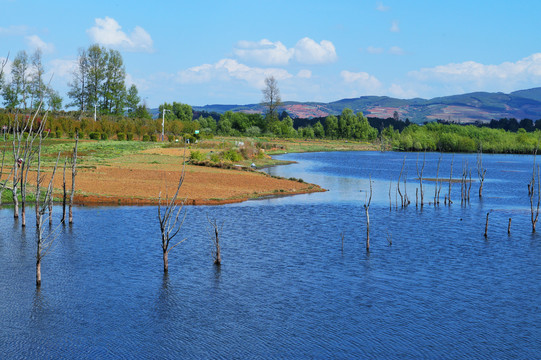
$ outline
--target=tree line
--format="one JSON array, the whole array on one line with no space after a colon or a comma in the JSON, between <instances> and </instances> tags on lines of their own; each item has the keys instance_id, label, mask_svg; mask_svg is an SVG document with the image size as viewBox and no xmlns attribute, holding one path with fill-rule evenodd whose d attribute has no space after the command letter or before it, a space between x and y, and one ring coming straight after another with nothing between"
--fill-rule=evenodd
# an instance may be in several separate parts
<instances>
[{"instance_id":1,"label":"tree line","mask_svg":"<svg viewBox=\"0 0 541 360\"><path fill-rule=\"evenodd\" d=\"M136 86L132 84L128 89L126 82L126 72L123 59L119 51L110 49L95 44L86 49L80 49L68 88L67 94L69 101L64 107L69 108L75 108L80 118L91 113L146 118L150 117L146 108L142 103ZM19 51L11 63L11 70L8 75L3 72L0 76L0 92L3 102L4 108L11 112L18 111L34 111L41 104L52 112L57 112L63 109L63 100L59 93L50 86L51 79L46 79L44 75L46 71L42 62L42 53L39 49L29 56L26 51Z\"/></svg>"}]
</instances>

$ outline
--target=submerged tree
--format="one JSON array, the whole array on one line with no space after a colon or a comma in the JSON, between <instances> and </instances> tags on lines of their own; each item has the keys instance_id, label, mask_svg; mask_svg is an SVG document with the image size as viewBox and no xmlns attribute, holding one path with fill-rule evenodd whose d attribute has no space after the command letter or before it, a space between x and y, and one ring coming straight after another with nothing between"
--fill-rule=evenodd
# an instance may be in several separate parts
<instances>
[{"instance_id":1,"label":"submerged tree","mask_svg":"<svg viewBox=\"0 0 541 360\"><path fill-rule=\"evenodd\" d=\"M53 194L53 182L57 167L60 154L59 152L46 192L44 200L39 210L37 221L37 241L36 264L36 285L39 289L41 285L41 265L42 259L46 256L52 245L54 240L54 231L52 231L46 236L44 236L43 216L45 213L49 202ZM38 175L38 186L37 195L40 193L39 186L43 179ZM41 153L41 145L39 151Z\"/></svg>"},{"instance_id":2,"label":"submerged tree","mask_svg":"<svg viewBox=\"0 0 541 360\"><path fill-rule=\"evenodd\" d=\"M371 175L369 178L369 196L365 194L365 202L364 206L366 218L366 250L369 251L370 247L370 226L369 209L371 202L373 190L372 192L372 186Z\"/></svg>"},{"instance_id":3,"label":"submerged tree","mask_svg":"<svg viewBox=\"0 0 541 360\"><path fill-rule=\"evenodd\" d=\"M531 214L532 232L536 232L536 225L538 221L539 215L539 211L541 202L540 181L540 177L539 179L540 174L539 165L536 166L535 157L537 155L534 155L534 162L531 180L528 185L529 195ZM537 199L535 201L535 195L537 195Z\"/></svg>"},{"instance_id":4,"label":"submerged tree","mask_svg":"<svg viewBox=\"0 0 541 360\"><path fill-rule=\"evenodd\" d=\"M76 168L77 160L77 152L79 136L78 137L78 132L76 132L75 137L75 145L73 150L72 161L72 182L70 199L69 206L69 224L73 224L73 205L75 190L75 179L77 172Z\"/></svg>"},{"instance_id":5,"label":"submerged tree","mask_svg":"<svg viewBox=\"0 0 541 360\"><path fill-rule=\"evenodd\" d=\"M211 229L206 229L209 235L213 246L212 254L213 256L214 264L221 265L221 252L219 234L224 226L222 222L222 226L218 226L217 220L215 218L212 222L207 215L207 222L211 225Z\"/></svg>"},{"instance_id":6,"label":"submerged tree","mask_svg":"<svg viewBox=\"0 0 541 360\"><path fill-rule=\"evenodd\" d=\"M177 236L180 231L186 216L186 211L183 212L184 201L177 202L180 189L183 183L185 174L184 169L184 160L183 163L183 167L175 193L169 201L166 196L165 202L166 206L162 211L162 206L161 191L159 196L158 213L158 217L160 226L163 257L163 265L164 273L168 273L168 257L169 253L172 249L186 240L186 238L183 239L171 246L171 240Z\"/></svg>"},{"instance_id":7,"label":"submerged tree","mask_svg":"<svg viewBox=\"0 0 541 360\"><path fill-rule=\"evenodd\" d=\"M477 154L477 170L479 181L479 198L483 197L482 196L483 187L486 173L487 170L483 167L482 158L482 144Z\"/></svg>"}]
</instances>

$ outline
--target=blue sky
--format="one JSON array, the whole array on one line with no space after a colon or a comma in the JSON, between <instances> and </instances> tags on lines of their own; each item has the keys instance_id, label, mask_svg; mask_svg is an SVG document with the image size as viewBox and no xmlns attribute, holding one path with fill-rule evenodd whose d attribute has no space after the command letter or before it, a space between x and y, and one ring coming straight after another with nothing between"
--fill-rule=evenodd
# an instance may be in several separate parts
<instances>
[{"instance_id":1,"label":"blue sky","mask_svg":"<svg viewBox=\"0 0 541 360\"><path fill-rule=\"evenodd\" d=\"M283 101L330 101L368 95L383 95L401 98L428 98L477 91L506 92L541 86L541 0L514 1L418 1L280 0L164 1L144 2L117 0L96 0L87 2L0 0L0 59L10 53L11 60L20 49L32 53L38 47L42 49L45 68L53 77L52 85L64 98L78 50L94 43L119 50L123 56L129 84L135 83L149 107L157 107L160 103L176 101L193 105L259 103L265 76L273 75L277 79Z\"/></svg>"}]
</instances>

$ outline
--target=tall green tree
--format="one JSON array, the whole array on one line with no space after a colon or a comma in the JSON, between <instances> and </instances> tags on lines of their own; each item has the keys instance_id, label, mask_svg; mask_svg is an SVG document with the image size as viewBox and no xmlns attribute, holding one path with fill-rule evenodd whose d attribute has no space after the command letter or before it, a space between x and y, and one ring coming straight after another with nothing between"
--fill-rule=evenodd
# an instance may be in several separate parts
<instances>
[{"instance_id":1,"label":"tall green tree","mask_svg":"<svg viewBox=\"0 0 541 360\"><path fill-rule=\"evenodd\" d=\"M89 103L88 74L88 61L86 49L79 49L79 54L77 60L77 65L73 72L73 78L68 84L69 90L67 94L72 101L66 106L70 107L75 107L79 110L81 115L90 107Z\"/></svg>"},{"instance_id":2,"label":"tall green tree","mask_svg":"<svg viewBox=\"0 0 541 360\"><path fill-rule=\"evenodd\" d=\"M92 107L100 105L99 102L103 84L105 80L106 60L105 54L105 49L96 44L90 46L87 52L87 63L88 79L87 83L88 95L87 101L88 105Z\"/></svg>"},{"instance_id":3,"label":"tall green tree","mask_svg":"<svg viewBox=\"0 0 541 360\"><path fill-rule=\"evenodd\" d=\"M11 82L5 85L3 93L4 100L4 104L7 108L12 109L22 105L25 110L27 107L27 101L29 89L28 81L29 71L28 54L24 51L20 51L14 59L11 68Z\"/></svg>"},{"instance_id":4,"label":"tall green tree","mask_svg":"<svg viewBox=\"0 0 541 360\"><path fill-rule=\"evenodd\" d=\"M103 77L103 84L101 88L101 109L105 112L119 115L123 114L126 101L126 92L125 81L126 73L122 57L119 51L110 49L107 53L103 48L102 50L104 63L105 67Z\"/></svg>"},{"instance_id":5,"label":"tall green tree","mask_svg":"<svg viewBox=\"0 0 541 360\"><path fill-rule=\"evenodd\" d=\"M30 77L30 82L29 86L30 90L30 107L33 109L38 107L40 103L44 103L47 90L47 87L44 81L43 77L45 72L44 67L42 63L42 53L40 49L37 49L32 56L32 67Z\"/></svg>"},{"instance_id":6,"label":"tall green tree","mask_svg":"<svg viewBox=\"0 0 541 360\"><path fill-rule=\"evenodd\" d=\"M135 84L132 84L128 90L126 98L126 104L128 115L133 116L134 116L135 112L136 111L138 106L141 101L141 98L139 97L137 88Z\"/></svg>"}]
</instances>

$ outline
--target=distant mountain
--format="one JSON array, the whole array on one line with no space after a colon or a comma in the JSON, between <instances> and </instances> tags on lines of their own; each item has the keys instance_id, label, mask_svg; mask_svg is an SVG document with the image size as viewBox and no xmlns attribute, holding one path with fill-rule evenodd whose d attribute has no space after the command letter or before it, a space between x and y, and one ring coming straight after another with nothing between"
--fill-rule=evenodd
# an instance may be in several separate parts
<instances>
[{"instance_id":1,"label":"distant mountain","mask_svg":"<svg viewBox=\"0 0 541 360\"><path fill-rule=\"evenodd\" d=\"M541 119L541 87L532 89L516 91L509 94L480 92L434 98L429 100L420 98L408 99L399 99L383 96L365 96L358 98L344 99L328 103L302 102L285 102L280 111L286 110L292 117L305 118L324 117L332 114L337 115L341 113L344 108L349 108L356 112L362 111L367 117L391 118L396 110L402 120L407 118L412 122L420 123L439 119L444 120L463 123L480 122L487 122L493 119L510 118L522 119L527 118L534 120ZM251 104L247 105L218 105L194 106L193 110L223 113L227 111L253 113L263 113L265 109L261 104Z\"/></svg>"}]
</instances>

